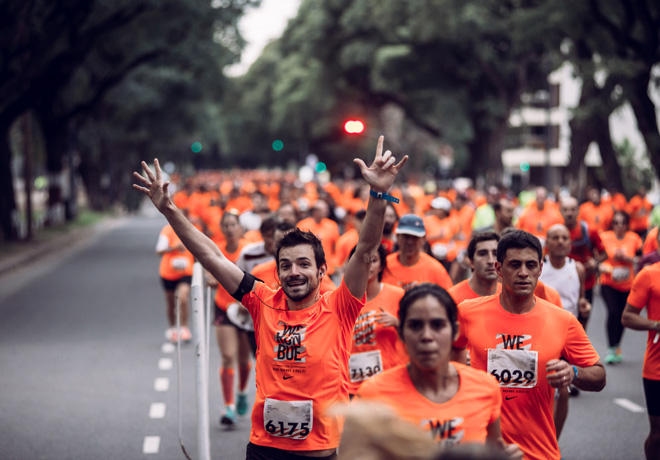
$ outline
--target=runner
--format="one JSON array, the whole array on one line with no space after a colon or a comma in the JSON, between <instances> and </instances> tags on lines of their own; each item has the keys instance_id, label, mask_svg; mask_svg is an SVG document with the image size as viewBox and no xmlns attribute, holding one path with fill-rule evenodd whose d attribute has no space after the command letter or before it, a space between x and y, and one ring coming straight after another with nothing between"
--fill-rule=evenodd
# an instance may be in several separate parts
<instances>
[{"instance_id":1,"label":"runner","mask_svg":"<svg viewBox=\"0 0 660 460\"><path fill-rule=\"evenodd\" d=\"M660 264L656 263L642 270L635 278L622 317L622 325L635 330L648 331L647 344L642 373L646 402L650 425L650 432L645 442L645 454L647 460L660 460L660 312L660 292L657 287L657 280L660 275ZM646 306L647 312L647 318L641 317L641 312Z\"/></svg>"},{"instance_id":2,"label":"runner","mask_svg":"<svg viewBox=\"0 0 660 460\"><path fill-rule=\"evenodd\" d=\"M523 209L516 226L520 229L531 233L539 239L543 246L548 228L557 223L560 223L564 220L558 210L556 203L548 199L547 194L547 190L543 187L537 187L535 191L535 200Z\"/></svg>"},{"instance_id":3,"label":"runner","mask_svg":"<svg viewBox=\"0 0 660 460\"><path fill-rule=\"evenodd\" d=\"M496 232L487 231L474 233L467 248L467 259L469 262L472 274L469 279L462 281L447 290L457 304L459 304L464 300L471 299L483 296L495 295L501 291L501 286L498 282L498 276L495 268L497 245L499 240L499 236Z\"/></svg>"},{"instance_id":4,"label":"runner","mask_svg":"<svg viewBox=\"0 0 660 460\"><path fill-rule=\"evenodd\" d=\"M601 391L605 384L605 370L579 322L569 313L533 295L542 266L542 251L540 240L525 231L514 231L503 236L498 244L496 269L502 280L502 291L500 295L479 298L462 302L459 308L458 318L460 333L454 345L458 358L465 346L471 346L471 367L489 372L498 379L504 398L502 409L502 432L505 442L518 444L525 454L525 459L561 459L553 419L554 388L566 387L572 383L584 391ZM567 361L559 360L563 356Z\"/></svg>"},{"instance_id":5,"label":"runner","mask_svg":"<svg viewBox=\"0 0 660 460\"><path fill-rule=\"evenodd\" d=\"M500 429L501 396L496 380L484 372L450 361L452 340L458 335L457 310L455 303L445 290L435 284L423 283L408 290L400 302L399 315L399 334L410 357L410 362L390 370L364 383L358 392L358 398L379 400L394 408L401 416L428 431L433 440L445 449L463 443L488 443L500 449L506 448L511 458L522 458L522 454L516 445L504 446Z\"/></svg>"},{"instance_id":6,"label":"runner","mask_svg":"<svg viewBox=\"0 0 660 460\"><path fill-rule=\"evenodd\" d=\"M434 258L421 251L426 242L426 230L422 218L413 214L406 214L400 218L396 231L398 251L387 256L387 268L383 275L383 282L407 289L418 283L431 282L439 285L446 289L452 286L453 284L444 266Z\"/></svg>"},{"instance_id":7,"label":"runner","mask_svg":"<svg viewBox=\"0 0 660 460\"><path fill-rule=\"evenodd\" d=\"M366 304L361 310L354 328L353 341L349 363L349 394L354 396L362 383L386 370L407 362L408 357L397 336L399 302L405 291L398 287L381 282L382 274L386 267L387 251L381 244L373 255L369 270ZM350 252L349 258L353 255L354 251Z\"/></svg>"},{"instance_id":8,"label":"runner","mask_svg":"<svg viewBox=\"0 0 660 460\"><path fill-rule=\"evenodd\" d=\"M600 272L601 294L608 310L606 326L609 348L605 361L608 364L616 364L622 361L622 354L620 344L624 329L621 323L621 317L633 282L635 271L635 257L640 254L643 243L638 234L628 230L629 220L627 213L618 210L614 215L612 220L613 230L601 233L601 238L608 257L600 266Z\"/></svg>"},{"instance_id":9,"label":"runner","mask_svg":"<svg viewBox=\"0 0 660 460\"><path fill-rule=\"evenodd\" d=\"M155 160L155 173L142 161L147 179L136 172L133 176L144 186L134 185L135 189L149 196L156 207L168 220L186 246L235 298L243 303L252 315L258 344L257 363L257 397L253 408L251 436L246 459L290 459L312 457L334 459L341 429L340 421L324 415L325 408L339 402L347 402L348 361L352 331L359 312L363 306L368 276L368 265L380 242L387 194L398 172L407 160L407 155L397 164L390 151L383 152L383 136L378 141L375 160L369 168L361 159L354 160L371 189L371 195L355 255L349 260L345 276L339 288L319 297L319 282L328 272L321 243L312 233L295 230L287 234L279 243L276 256L282 288L274 291L228 261L211 240L195 229L173 204L168 192L168 183L163 181L159 162Z\"/></svg>"},{"instance_id":10,"label":"runner","mask_svg":"<svg viewBox=\"0 0 660 460\"><path fill-rule=\"evenodd\" d=\"M166 313L169 326L165 333L166 340L171 343L176 343L178 339L185 341L190 341L192 336L188 326L189 297L194 259L192 255L184 246L170 225L166 225L160 232L155 250L157 254L161 256L161 261L159 267L159 272L166 299ZM179 299L180 319L181 329L177 331L176 312L176 304Z\"/></svg>"}]
</instances>

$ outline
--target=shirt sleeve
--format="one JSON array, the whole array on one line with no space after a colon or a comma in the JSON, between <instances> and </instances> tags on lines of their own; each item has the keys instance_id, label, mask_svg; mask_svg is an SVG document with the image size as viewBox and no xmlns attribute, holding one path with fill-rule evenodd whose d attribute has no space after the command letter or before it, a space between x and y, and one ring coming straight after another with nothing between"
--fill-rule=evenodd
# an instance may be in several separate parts
<instances>
[{"instance_id":1,"label":"shirt sleeve","mask_svg":"<svg viewBox=\"0 0 660 460\"><path fill-rule=\"evenodd\" d=\"M650 293L650 280L648 274L648 270L642 270L634 279L630 293L626 301L632 306L641 310L648 304Z\"/></svg>"},{"instance_id":2,"label":"shirt sleeve","mask_svg":"<svg viewBox=\"0 0 660 460\"><path fill-rule=\"evenodd\" d=\"M569 363L577 365L581 367L589 367L595 365L599 360L598 354L591 344L583 327L573 315L569 313L568 318L567 332L566 339L562 355L565 356Z\"/></svg>"},{"instance_id":3,"label":"shirt sleeve","mask_svg":"<svg viewBox=\"0 0 660 460\"><path fill-rule=\"evenodd\" d=\"M459 327L459 333L457 339L453 342L452 347L456 349L465 349L468 345L468 340L466 336L466 332L463 318L462 317L462 309L459 307L458 309L457 320Z\"/></svg>"}]
</instances>

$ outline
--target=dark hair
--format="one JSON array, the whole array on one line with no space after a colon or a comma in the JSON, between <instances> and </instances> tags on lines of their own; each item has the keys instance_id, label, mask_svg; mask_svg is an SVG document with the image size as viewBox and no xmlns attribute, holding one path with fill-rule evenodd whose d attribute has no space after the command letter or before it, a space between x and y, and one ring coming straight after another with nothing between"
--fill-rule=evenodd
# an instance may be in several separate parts
<instances>
[{"instance_id":1,"label":"dark hair","mask_svg":"<svg viewBox=\"0 0 660 460\"><path fill-rule=\"evenodd\" d=\"M229 217L229 216L233 217L240 223L239 215L237 211L233 209L229 209L231 210L226 210L222 215L220 220L220 224L224 223L225 219Z\"/></svg>"},{"instance_id":2,"label":"dark hair","mask_svg":"<svg viewBox=\"0 0 660 460\"><path fill-rule=\"evenodd\" d=\"M325 253L321 241L311 231L303 231L296 227L296 228L284 235L276 245L276 256L277 266L279 270L279 256L282 248L294 247L300 245L310 245L313 250L317 268L326 263Z\"/></svg>"},{"instance_id":3,"label":"dark hair","mask_svg":"<svg viewBox=\"0 0 660 460\"><path fill-rule=\"evenodd\" d=\"M260 233L263 235L272 235L277 227L281 221L279 217L273 214L271 214L262 219L260 227Z\"/></svg>"},{"instance_id":4,"label":"dark hair","mask_svg":"<svg viewBox=\"0 0 660 460\"><path fill-rule=\"evenodd\" d=\"M455 302L449 293L443 288L433 283L422 283L414 286L405 292L399 303L399 335L403 338L403 331L409 308L411 304L420 299L429 296L434 297L440 304L444 306L449 320L451 324L452 332L454 336L458 330L457 315L457 307Z\"/></svg>"},{"instance_id":5,"label":"dark hair","mask_svg":"<svg viewBox=\"0 0 660 460\"><path fill-rule=\"evenodd\" d=\"M379 245L377 249L380 259L380 267L378 275L378 281L382 281L382 277L383 273L387 267L387 263L386 259L388 254L386 249L383 245ZM351 249L347 261L352 257L355 252L357 245Z\"/></svg>"},{"instance_id":6,"label":"dark hair","mask_svg":"<svg viewBox=\"0 0 660 460\"><path fill-rule=\"evenodd\" d=\"M617 215L623 217L625 222L626 227L629 227L629 214L624 211L620 210L618 210L614 212L611 225L610 225L612 229L613 227L613 222Z\"/></svg>"},{"instance_id":7,"label":"dark hair","mask_svg":"<svg viewBox=\"0 0 660 460\"><path fill-rule=\"evenodd\" d=\"M514 229L516 230L509 231L502 235L497 247L497 260L499 263L503 263L507 251L510 249L523 249L530 248L535 249L538 255L538 261L540 262L542 258L542 246L538 238L530 233L522 230Z\"/></svg>"},{"instance_id":8,"label":"dark hair","mask_svg":"<svg viewBox=\"0 0 660 460\"><path fill-rule=\"evenodd\" d=\"M476 248L477 244L484 241L488 241L493 240L499 243L500 237L498 234L492 231L484 231L473 234L473 235L467 247L467 253L469 260L473 261Z\"/></svg>"},{"instance_id":9,"label":"dark hair","mask_svg":"<svg viewBox=\"0 0 660 460\"><path fill-rule=\"evenodd\" d=\"M294 225L288 222L279 221L279 223L277 224L275 229L280 231L284 233L288 232L296 228Z\"/></svg>"}]
</instances>

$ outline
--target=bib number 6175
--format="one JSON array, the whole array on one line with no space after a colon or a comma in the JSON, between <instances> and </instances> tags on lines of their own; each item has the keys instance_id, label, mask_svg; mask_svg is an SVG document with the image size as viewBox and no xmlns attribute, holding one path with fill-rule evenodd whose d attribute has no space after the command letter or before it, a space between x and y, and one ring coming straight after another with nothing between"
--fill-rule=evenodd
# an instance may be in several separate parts
<instances>
[{"instance_id":1,"label":"bib number 6175","mask_svg":"<svg viewBox=\"0 0 660 460\"><path fill-rule=\"evenodd\" d=\"M303 401L282 401L269 398L266 398L264 406L264 428L267 433L272 436L300 440L304 439L310 434L313 423L313 405L311 400Z\"/></svg>"}]
</instances>

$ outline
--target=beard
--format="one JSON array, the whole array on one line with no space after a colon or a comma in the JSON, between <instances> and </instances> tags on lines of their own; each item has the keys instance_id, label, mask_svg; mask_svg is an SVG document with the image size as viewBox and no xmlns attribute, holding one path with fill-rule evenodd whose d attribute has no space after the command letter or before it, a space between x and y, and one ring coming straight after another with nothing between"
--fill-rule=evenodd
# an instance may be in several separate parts
<instances>
[{"instance_id":1,"label":"beard","mask_svg":"<svg viewBox=\"0 0 660 460\"><path fill-rule=\"evenodd\" d=\"M391 235L393 231L394 227L395 224L392 222L385 222L384 224L383 231L383 235Z\"/></svg>"},{"instance_id":2,"label":"beard","mask_svg":"<svg viewBox=\"0 0 660 460\"><path fill-rule=\"evenodd\" d=\"M318 282L315 283L313 279L302 277L297 277L293 279L288 279L282 284L282 288L287 297L292 300L297 302L303 300L316 290L318 286ZM300 281L305 279L305 284L299 284L292 286L289 285L289 282Z\"/></svg>"}]
</instances>

